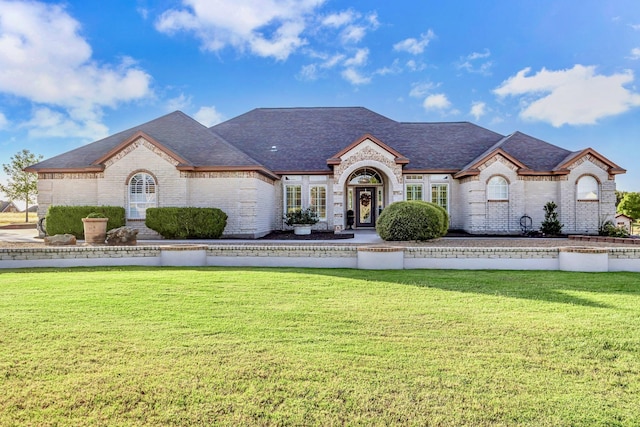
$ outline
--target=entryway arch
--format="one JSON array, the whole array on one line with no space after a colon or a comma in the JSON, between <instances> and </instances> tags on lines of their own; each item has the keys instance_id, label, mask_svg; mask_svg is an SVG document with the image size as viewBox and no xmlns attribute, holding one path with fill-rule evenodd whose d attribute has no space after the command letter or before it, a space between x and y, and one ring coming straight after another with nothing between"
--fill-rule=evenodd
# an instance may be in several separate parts
<instances>
[{"instance_id":1,"label":"entryway arch","mask_svg":"<svg viewBox=\"0 0 640 427\"><path fill-rule=\"evenodd\" d=\"M386 204L385 179L383 174L376 169L368 166L357 169L350 174L346 183L346 197L347 221L353 214L353 224L346 224L360 228L373 228L379 215Z\"/></svg>"}]
</instances>

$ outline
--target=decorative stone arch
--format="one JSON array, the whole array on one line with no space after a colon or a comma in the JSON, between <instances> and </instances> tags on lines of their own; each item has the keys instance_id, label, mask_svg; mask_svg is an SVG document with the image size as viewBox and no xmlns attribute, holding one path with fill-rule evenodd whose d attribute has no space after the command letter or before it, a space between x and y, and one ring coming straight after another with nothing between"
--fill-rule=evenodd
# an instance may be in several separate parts
<instances>
[{"instance_id":1,"label":"decorative stone arch","mask_svg":"<svg viewBox=\"0 0 640 427\"><path fill-rule=\"evenodd\" d=\"M127 188L131 180L136 174L143 173L150 175L154 180L156 184L157 187L158 183L158 180L155 174L150 171L146 169L137 169L131 172L130 172L125 181L124 183Z\"/></svg>"},{"instance_id":2,"label":"decorative stone arch","mask_svg":"<svg viewBox=\"0 0 640 427\"><path fill-rule=\"evenodd\" d=\"M350 191L349 179L357 170L370 169L377 171L381 176L382 180L383 195L382 204L383 207L395 201L402 200L403 196L402 171L401 165L393 164L392 167L382 162L374 160L359 160L343 167L335 167L334 172L334 226L336 231L342 230L346 225L346 216L348 208L349 189Z\"/></svg>"}]
</instances>

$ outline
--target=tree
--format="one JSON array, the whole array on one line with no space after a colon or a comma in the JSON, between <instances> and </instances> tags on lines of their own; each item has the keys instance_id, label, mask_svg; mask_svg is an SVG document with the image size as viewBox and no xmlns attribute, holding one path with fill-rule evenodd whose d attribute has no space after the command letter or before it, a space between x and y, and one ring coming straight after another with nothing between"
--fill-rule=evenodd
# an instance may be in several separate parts
<instances>
[{"instance_id":1,"label":"tree","mask_svg":"<svg viewBox=\"0 0 640 427\"><path fill-rule=\"evenodd\" d=\"M627 192L624 197L618 206L618 211L636 220L640 218L640 193L636 192Z\"/></svg>"},{"instance_id":2,"label":"tree","mask_svg":"<svg viewBox=\"0 0 640 427\"><path fill-rule=\"evenodd\" d=\"M554 201L549 201L544 207L545 214L545 218L541 225L541 232L546 235L553 236L559 235L563 226L558 219L558 213L556 212L557 206Z\"/></svg>"},{"instance_id":3,"label":"tree","mask_svg":"<svg viewBox=\"0 0 640 427\"><path fill-rule=\"evenodd\" d=\"M35 173L25 172L24 168L32 165L43 159L43 155L37 155L24 148L23 150L17 153L10 159L10 163L2 165L4 172L8 177L8 181L7 185L0 184L0 191L6 194L10 200L26 201L25 216L25 222L28 222L28 213L29 203L33 202L37 193L37 176Z\"/></svg>"},{"instance_id":4,"label":"tree","mask_svg":"<svg viewBox=\"0 0 640 427\"><path fill-rule=\"evenodd\" d=\"M624 197L628 192L624 191L615 190L616 200L616 204L615 202L616 207L616 209Z\"/></svg>"}]
</instances>

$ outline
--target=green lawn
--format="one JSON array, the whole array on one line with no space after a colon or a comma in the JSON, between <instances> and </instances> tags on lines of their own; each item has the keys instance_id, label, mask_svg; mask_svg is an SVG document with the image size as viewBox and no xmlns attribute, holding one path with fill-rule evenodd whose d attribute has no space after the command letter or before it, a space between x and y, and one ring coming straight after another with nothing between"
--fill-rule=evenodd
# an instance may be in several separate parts
<instances>
[{"instance_id":1,"label":"green lawn","mask_svg":"<svg viewBox=\"0 0 640 427\"><path fill-rule=\"evenodd\" d=\"M0 426L133 425L268 425L565 426L640 426L640 273L620 273L400 271L209 268L98 268L0 272Z\"/></svg>"}]
</instances>

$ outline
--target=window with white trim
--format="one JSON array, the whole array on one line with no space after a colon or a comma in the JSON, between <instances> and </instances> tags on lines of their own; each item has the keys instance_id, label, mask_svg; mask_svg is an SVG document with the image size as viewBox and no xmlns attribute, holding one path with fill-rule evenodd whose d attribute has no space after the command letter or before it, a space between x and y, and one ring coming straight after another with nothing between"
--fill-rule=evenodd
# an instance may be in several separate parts
<instances>
[{"instance_id":1,"label":"window with white trim","mask_svg":"<svg viewBox=\"0 0 640 427\"><path fill-rule=\"evenodd\" d=\"M302 209L302 185L287 185L285 193L285 214L291 212Z\"/></svg>"},{"instance_id":2,"label":"window with white trim","mask_svg":"<svg viewBox=\"0 0 640 427\"><path fill-rule=\"evenodd\" d=\"M448 184L431 184L431 202L436 204L442 207L448 212L449 211L449 207L448 200L449 202L448 191Z\"/></svg>"},{"instance_id":3,"label":"window with white trim","mask_svg":"<svg viewBox=\"0 0 640 427\"><path fill-rule=\"evenodd\" d=\"M507 180L503 177L499 176L494 176L488 181L487 188L487 200L494 200L498 201L503 200L508 200L509 195L508 192L508 184Z\"/></svg>"},{"instance_id":4,"label":"window with white trim","mask_svg":"<svg viewBox=\"0 0 640 427\"><path fill-rule=\"evenodd\" d=\"M577 194L577 200L599 200L599 188L598 181L592 176L587 175L580 178L577 183L576 196Z\"/></svg>"},{"instance_id":5,"label":"window with white trim","mask_svg":"<svg viewBox=\"0 0 640 427\"><path fill-rule=\"evenodd\" d=\"M421 184L406 184L406 188L405 197L406 201L423 200L423 185Z\"/></svg>"},{"instance_id":6,"label":"window with white trim","mask_svg":"<svg viewBox=\"0 0 640 427\"><path fill-rule=\"evenodd\" d=\"M310 208L315 211L317 215L320 220L326 220L327 216L326 208L327 202L326 198L327 187L324 185L316 185L310 187L309 191L310 199L309 197L310 204Z\"/></svg>"},{"instance_id":7,"label":"window with white trim","mask_svg":"<svg viewBox=\"0 0 640 427\"><path fill-rule=\"evenodd\" d=\"M150 174L141 172L136 174L129 180L129 189L128 194L129 198L128 209L128 219L146 219L146 209L152 207L156 207L157 203L156 183L154 178Z\"/></svg>"}]
</instances>

